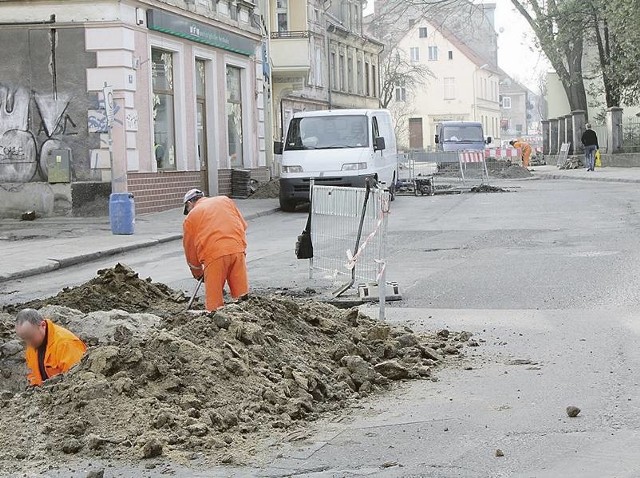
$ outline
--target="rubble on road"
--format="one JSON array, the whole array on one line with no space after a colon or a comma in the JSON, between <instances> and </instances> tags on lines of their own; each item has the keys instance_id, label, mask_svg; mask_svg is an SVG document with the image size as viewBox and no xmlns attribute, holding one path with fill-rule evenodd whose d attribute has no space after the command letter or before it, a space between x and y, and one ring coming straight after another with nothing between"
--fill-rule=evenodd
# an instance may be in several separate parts
<instances>
[{"instance_id":1,"label":"rubble on road","mask_svg":"<svg viewBox=\"0 0 640 478\"><path fill-rule=\"evenodd\" d=\"M274 179L268 182L260 184L255 191L249 197L249 199L274 199L279 197L280 190L280 186L279 179Z\"/></svg>"},{"instance_id":2,"label":"rubble on road","mask_svg":"<svg viewBox=\"0 0 640 478\"><path fill-rule=\"evenodd\" d=\"M526 168L522 167L518 165L512 165L507 168L499 172L496 172L493 176L503 179L514 179L527 178L532 177L531 172Z\"/></svg>"},{"instance_id":3,"label":"rubble on road","mask_svg":"<svg viewBox=\"0 0 640 478\"><path fill-rule=\"evenodd\" d=\"M469 332L419 336L406 327L393 327L365 315L356 309L344 310L308 299L277 297L255 297L213 313L185 311L180 294L163 285L140 279L130 268L122 265L99 272L98 277L79 287L65 290L53 298L28 304L45 306L42 312L74 332L91 345L82 362L65 375L52 378L41 387L24 390L25 378L12 371L13 391L0 393L3 419L0 423L0 460L29 462L43 459L63 461L67 455L125 459L146 459L162 455L181 460L200 452L218 462L240 463L252 456L261 440L289 432L328 413L344 413L355 400L390 388L395 380L433 379L434 370L461 355L471 336ZM8 361L22 356L21 344L13 342L13 315L0 315L0 369L4 370ZM162 316L148 313L167 306ZM122 293L117 294L116 284L122 284Z\"/></svg>"},{"instance_id":4,"label":"rubble on road","mask_svg":"<svg viewBox=\"0 0 640 478\"><path fill-rule=\"evenodd\" d=\"M471 188L470 192L473 193L499 193L508 192L508 191L502 188L485 184L481 184L483 185L476 186L472 188Z\"/></svg>"}]
</instances>

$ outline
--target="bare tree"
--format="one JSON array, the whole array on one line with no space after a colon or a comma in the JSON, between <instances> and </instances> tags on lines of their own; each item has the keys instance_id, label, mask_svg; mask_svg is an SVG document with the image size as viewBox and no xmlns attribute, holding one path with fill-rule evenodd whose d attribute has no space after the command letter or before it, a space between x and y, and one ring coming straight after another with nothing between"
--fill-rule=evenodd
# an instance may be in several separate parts
<instances>
[{"instance_id":1,"label":"bare tree","mask_svg":"<svg viewBox=\"0 0 640 478\"><path fill-rule=\"evenodd\" d=\"M539 46L544 52L558 75L566 94L571 110L587 110L587 99L583 76L583 67L584 35L588 10L588 4L575 0L511 0L513 5L529 24L536 35Z\"/></svg>"},{"instance_id":2,"label":"bare tree","mask_svg":"<svg viewBox=\"0 0 640 478\"><path fill-rule=\"evenodd\" d=\"M381 75L380 84L380 102L382 108L388 108L396 94L396 88L400 88L403 96L409 95L414 92L416 88L423 86L429 76L433 76L429 69L425 65L415 62L411 62L407 57L406 53L397 46L394 46L387 49L381 58L380 71Z\"/></svg>"}]
</instances>

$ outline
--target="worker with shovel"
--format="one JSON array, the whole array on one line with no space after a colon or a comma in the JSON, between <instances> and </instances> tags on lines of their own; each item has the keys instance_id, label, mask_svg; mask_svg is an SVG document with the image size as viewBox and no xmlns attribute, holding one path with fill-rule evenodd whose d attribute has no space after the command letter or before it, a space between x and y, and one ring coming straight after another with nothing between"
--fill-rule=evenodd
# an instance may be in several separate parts
<instances>
[{"instance_id":1,"label":"worker with shovel","mask_svg":"<svg viewBox=\"0 0 640 478\"><path fill-rule=\"evenodd\" d=\"M186 260L194 277L200 281L204 280L206 296L205 306L210 312L224 306L223 293L225 282L229 285L231 294L234 299L247 297L249 289L246 265L246 234L247 224L233 200L225 196L205 197L203 192L193 188L184 195L184 213L186 217L183 224L183 244Z\"/></svg>"},{"instance_id":2,"label":"worker with shovel","mask_svg":"<svg viewBox=\"0 0 640 478\"><path fill-rule=\"evenodd\" d=\"M522 168L528 168L530 160L532 153L532 148L530 144L520 139L518 140L510 141L510 145L515 148L520 149L522 161Z\"/></svg>"}]
</instances>

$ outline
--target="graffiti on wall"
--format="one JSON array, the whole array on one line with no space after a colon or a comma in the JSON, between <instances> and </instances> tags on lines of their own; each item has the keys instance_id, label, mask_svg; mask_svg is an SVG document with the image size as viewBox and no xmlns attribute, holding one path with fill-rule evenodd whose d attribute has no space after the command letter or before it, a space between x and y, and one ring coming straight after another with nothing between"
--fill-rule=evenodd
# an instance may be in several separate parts
<instances>
[{"instance_id":1,"label":"graffiti on wall","mask_svg":"<svg viewBox=\"0 0 640 478\"><path fill-rule=\"evenodd\" d=\"M67 148L64 138L78 134L78 122L69 114L70 95L43 93L32 91L24 87L0 83L0 182L26 182L47 180L47 160L52 150Z\"/></svg>"}]
</instances>

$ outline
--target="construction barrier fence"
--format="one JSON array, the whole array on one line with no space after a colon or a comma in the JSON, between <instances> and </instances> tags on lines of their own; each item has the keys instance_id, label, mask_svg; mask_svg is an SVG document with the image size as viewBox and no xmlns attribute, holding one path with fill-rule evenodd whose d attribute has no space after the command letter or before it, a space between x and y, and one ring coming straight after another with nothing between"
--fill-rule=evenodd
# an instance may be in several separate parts
<instances>
[{"instance_id":1,"label":"construction barrier fence","mask_svg":"<svg viewBox=\"0 0 640 478\"><path fill-rule=\"evenodd\" d=\"M487 167L487 157L484 151L425 152L419 151L405 154L399 157L398 172L398 182L397 187L400 192L412 192L416 195L432 195L442 191L460 190L488 183L489 179Z\"/></svg>"},{"instance_id":2,"label":"construction barrier fence","mask_svg":"<svg viewBox=\"0 0 640 478\"><path fill-rule=\"evenodd\" d=\"M385 267L386 236L387 232L386 217L389 211L390 193L377 186L366 188L356 188L312 185L311 220L311 230L314 253L313 259L310 263L310 272L319 271L327 278L357 287L357 282L372 283L381 281Z\"/></svg>"}]
</instances>

